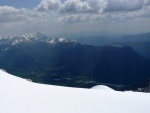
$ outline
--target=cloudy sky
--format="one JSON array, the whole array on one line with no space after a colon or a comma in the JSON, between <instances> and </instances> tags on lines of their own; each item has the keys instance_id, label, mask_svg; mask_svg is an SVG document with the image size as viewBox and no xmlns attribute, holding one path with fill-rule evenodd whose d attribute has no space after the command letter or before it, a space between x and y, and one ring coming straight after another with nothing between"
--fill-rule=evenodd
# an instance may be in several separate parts
<instances>
[{"instance_id":1,"label":"cloudy sky","mask_svg":"<svg viewBox=\"0 0 150 113\"><path fill-rule=\"evenodd\" d=\"M36 32L40 32L49 36L74 35L80 36L81 35L117 35L132 34L136 34L146 32L150 32L150 0L0 0L0 36L13 35L19 35L27 33Z\"/></svg>"}]
</instances>

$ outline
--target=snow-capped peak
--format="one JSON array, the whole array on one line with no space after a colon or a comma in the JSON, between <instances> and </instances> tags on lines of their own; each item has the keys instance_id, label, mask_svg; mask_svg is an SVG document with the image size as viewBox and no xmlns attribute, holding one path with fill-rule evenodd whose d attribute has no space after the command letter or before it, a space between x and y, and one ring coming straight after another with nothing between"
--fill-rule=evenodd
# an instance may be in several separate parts
<instances>
[{"instance_id":1,"label":"snow-capped peak","mask_svg":"<svg viewBox=\"0 0 150 113\"><path fill-rule=\"evenodd\" d=\"M54 44L55 43L55 39L51 39L49 42L50 44Z\"/></svg>"},{"instance_id":2,"label":"snow-capped peak","mask_svg":"<svg viewBox=\"0 0 150 113\"><path fill-rule=\"evenodd\" d=\"M36 40L42 38L43 39L47 39L48 37L38 32L34 33L24 34L22 37L26 39L35 39Z\"/></svg>"},{"instance_id":3,"label":"snow-capped peak","mask_svg":"<svg viewBox=\"0 0 150 113\"><path fill-rule=\"evenodd\" d=\"M15 45L26 42L35 42L46 41L50 39L51 38L49 38L46 36L38 32L34 33L25 34L21 36L11 36L1 37L0 40L0 44L5 44L14 46Z\"/></svg>"},{"instance_id":4,"label":"snow-capped peak","mask_svg":"<svg viewBox=\"0 0 150 113\"><path fill-rule=\"evenodd\" d=\"M69 43L73 44L75 44L79 43L75 40L70 40L63 38L59 38L57 39L51 38L51 40L49 40L50 45L51 44L56 44L54 45L59 44L64 44L66 43L71 44Z\"/></svg>"},{"instance_id":5,"label":"snow-capped peak","mask_svg":"<svg viewBox=\"0 0 150 113\"><path fill-rule=\"evenodd\" d=\"M65 38L59 38L58 41L61 42L65 41Z\"/></svg>"},{"instance_id":6,"label":"snow-capped peak","mask_svg":"<svg viewBox=\"0 0 150 113\"><path fill-rule=\"evenodd\" d=\"M74 40L70 40L63 38L51 38L44 35L38 32L34 33L31 33L25 34L21 36L13 36L1 37L0 40L0 45L7 45L8 47L6 47L6 48L10 48L9 47L9 46L15 46L16 45L26 43L24 44L29 43L38 43L43 42L48 44L52 46L60 46L65 44L66 47L72 47L76 45L77 43L78 45L78 42ZM4 51L5 49L4 47Z\"/></svg>"}]
</instances>

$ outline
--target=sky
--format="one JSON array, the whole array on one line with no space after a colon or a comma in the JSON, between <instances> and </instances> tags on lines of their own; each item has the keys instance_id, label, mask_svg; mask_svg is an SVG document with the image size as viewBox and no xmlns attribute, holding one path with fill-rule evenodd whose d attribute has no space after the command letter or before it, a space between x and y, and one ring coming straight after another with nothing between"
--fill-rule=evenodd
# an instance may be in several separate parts
<instances>
[{"instance_id":1,"label":"sky","mask_svg":"<svg viewBox=\"0 0 150 113\"><path fill-rule=\"evenodd\" d=\"M108 36L116 35L137 34L141 33L150 32L150 0L0 0L0 36L16 35L20 35L28 33L36 32L40 32L46 35L51 36L76 36L101 35L110 35Z\"/></svg>"}]
</instances>

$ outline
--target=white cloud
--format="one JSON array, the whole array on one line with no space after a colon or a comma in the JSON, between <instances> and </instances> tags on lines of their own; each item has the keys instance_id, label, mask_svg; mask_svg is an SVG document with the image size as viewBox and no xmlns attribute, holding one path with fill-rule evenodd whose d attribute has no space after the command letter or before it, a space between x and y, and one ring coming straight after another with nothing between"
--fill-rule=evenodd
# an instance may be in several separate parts
<instances>
[{"instance_id":1,"label":"white cloud","mask_svg":"<svg viewBox=\"0 0 150 113\"><path fill-rule=\"evenodd\" d=\"M150 5L150 0L144 0L144 4L146 5Z\"/></svg>"},{"instance_id":2,"label":"white cloud","mask_svg":"<svg viewBox=\"0 0 150 113\"><path fill-rule=\"evenodd\" d=\"M89 0L85 1L77 0L66 0L62 6L62 11L65 13L96 13L111 12L128 11L133 11L141 9L146 5L150 4L150 0L144 0L146 1L142 0Z\"/></svg>"},{"instance_id":3,"label":"white cloud","mask_svg":"<svg viewBox=\"0 0 150 113\"><path fill-rule=\"evenodd\" d=\"M67 13L83 13L91 10L91 6L90 8L89 5L87 2L83 2L79 0L67 0L67 2L66 0L62 6L62 12Z\"/></svg>"},{"instance_id":4,"label":"white cloud","mask_svg":"<svg viewBox=\"0 0 150 113\"><path fill-rule=\"evenodd\" d=\"M107 4L107 0L88 0L88 2L87 0L88 4L91 8L91 12L94 13L92 12L97 13L102 13L105 8L106 8Z\"/></svg>"},{"instance_id":5,"label":"white cloud","mask_svg":"<svg viewBox=\"0 0 150 113\"><path fill-rule=\"evenodd\" d=\"M62 4L62 11L65 13L99 13L103 12L103 10L106 6L107 5L107 1L105 0L89 0L85 1L75 0L67 0L63 3L65 4Z\"/></svg>"},{"instance_id":6,"label":"white cloud","mask_svg":"<svg viewBox=\"0 0 150 113\"><path fill-rule=\"evenodd\" d=\"M39 11L46 11L51 10L49 11L54 11L58 10L61 6L61 4L60 0L42 0L40 4L37 6L36 10Z\"/></svg>"},{"instance_id":7,"label":"white cloud","mask_svg":"<svg viewBox=\"0 0 150 113\"><path fill-rule=\"evenodd\" d=\"M144 26L149 26L150 20L150 0L88 0L84 1L78 0L67 0L61 3L61 1L59 0L42 0L40 4L35 8L31 9L23 9L25 8L18 9L14 7L8 6L0 6L0 35L10 33L14 33L21 32L21 33L41 31L46 34L51 33L59 34L61 32L63 35L63 32L68 33L73 32L71 33L78 31L90 31L95 30L94 26L97 26L97 30L99 29L103 29L108 26L113 25L120 23L118 29L124 26L127 23L132 23L133 22L139 25L139 21L143 20L142 21ZM113 28L108 27L109 29L114 30ZM150 30L149 27L144 27L149 30ZM69 26L66 31L66 26ZM136 27L135 29L141 29L137 27ZM81 28L83 29L78 29Z\"/></svg>"},{"instance_id":8,"label":"white cloud","mask_svg":"<svg viewBox=\"0 0 150 113\"><path fill-rule=\"evenodd\" d=\"M106 12L110 12L115 11L115 12L120 11L132 11L142 9L144 5L144 1L142 0L107 0L107 5L104 11Z\"/></svg>"},{"instance_id":9,"label":"white cloud","mask_svg":"<svg viewBox=\"0 0 150 113\"><path fill-rule=\"evenodd\" d=\"M23 20L24 20L24 15L26 11L27 10L23 8L21 9L17 9L13 7L9 6L0 6L0 23L11 22L16 22L14 21L19 22Z\"/></svg>"},{"instance_id":10,"label":"white cloud","mask_svg":"<svg viewBox=\"0 0 150 113\"><path fill-rule=\"evenodd\" d=\"M20 13L18 14L24 13L26 9L23 8L19 9L14 8L16 7L8 6L0 6L0 14L16 14Z\"/></svg>"}]
</instances>

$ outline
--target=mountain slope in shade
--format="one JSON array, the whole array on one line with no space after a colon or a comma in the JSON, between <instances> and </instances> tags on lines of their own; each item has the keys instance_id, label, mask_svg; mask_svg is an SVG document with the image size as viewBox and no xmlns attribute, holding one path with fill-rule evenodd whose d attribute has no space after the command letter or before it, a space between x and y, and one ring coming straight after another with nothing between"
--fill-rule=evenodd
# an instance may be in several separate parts
<instances>
[{"instance_id":1,"label":"mountain slope in shade","mask_svg":"<svg viewBox=\"0 0 150 113\"><path fill-rule=\"evenodd\" d=\"M133 48L136 52L145 57L150 59L150 42L140 42L137 41L133 42L115 42L109 45L116 45L125 46L129 46Z\"/></svg>"},{"instance_id":2,"label":"mountain slope in shade","mask_svg":"<svg viewBox=\"0 0 150 113\"><path fill-rule=\"evenodd\" d=\"M3 113L101 113L99 112L106 113L146 113L150 111L150 106L149 108L150 100L150 94L141 93L129 92L124 92L110 91L100 90L84 89L72 88L53 86L49 85L45 85L33 83L28 81L14 76L0 70L0 92L1 90L0 99L0 105L1 107L0 112Z\"/></svg>"},{"instance_id":3,"label":"mountain slope in shade","mask_svg":"<svg viewBox=\"0 0 150 113\"><path fill-rule=\"evenodd\" d=\"M114 45L104 46L100 46L80 45L77 41L64 39L64 38L55 39L46 37L46 36L39 33L32 33L21 36L0 38L0 68L7 70L7 72L14 74L23 78L31 79L35 82L45 83L46 84L63 85L73 87L91 87L100 83L105 83L126 85L141 82L147 80L150 76L150 60L143 57L136 53L131 47Z\"/></svg>"},{"instance_id":4,"label":"mountain slope in shade","mask_svg":"<svg viewBox=\"0 0 150 113\"><path fill-rule=\"evenodd\" d=\"M36 82L51 84L63 85L81 87L90 87L88 86L80 85L80 83L88 83L94 80L94 81L103 83L122 84L130 84L143 81L150 77L150 60L147 59L137 54L133 49L129 47L113 46L97 46L81 45L77 43L70 41L64 41L64 39L60 39L62 43L50 44L46 42L32 43L24 43L15 45L4 51L0 49L0 67L8 71L9 72L21 77L31 79ZM92 86L97 84L91 84Z\"/></svg>"}]
</instances>

